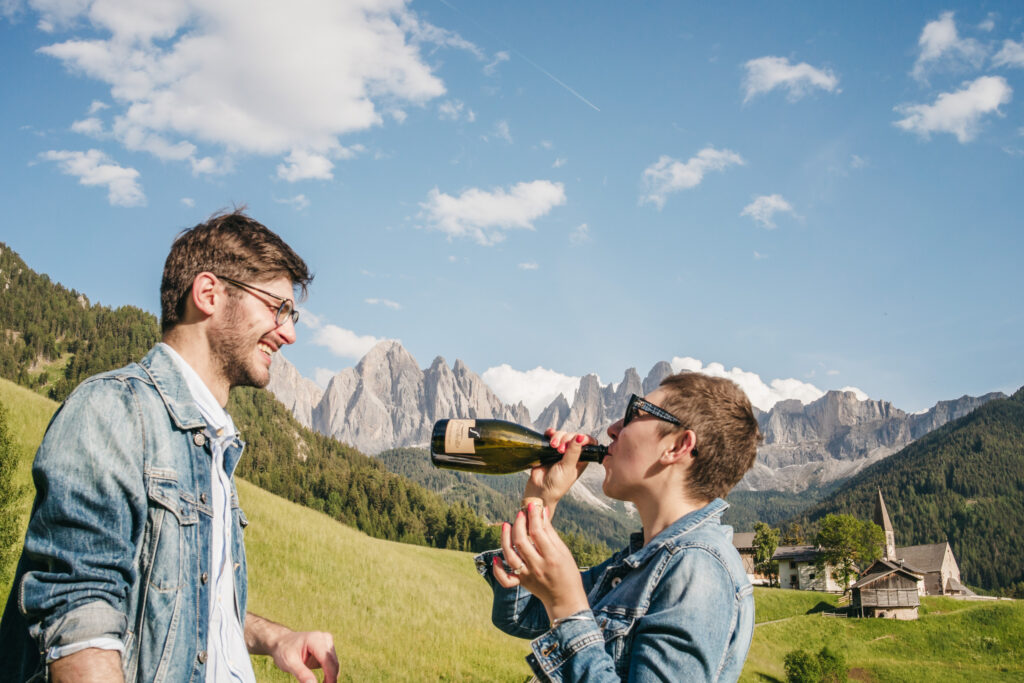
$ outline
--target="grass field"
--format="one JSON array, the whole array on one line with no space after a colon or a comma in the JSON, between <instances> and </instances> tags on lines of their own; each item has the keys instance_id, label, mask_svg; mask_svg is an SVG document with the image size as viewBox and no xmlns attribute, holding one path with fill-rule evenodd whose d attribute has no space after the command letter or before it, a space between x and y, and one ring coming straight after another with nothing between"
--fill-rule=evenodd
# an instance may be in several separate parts
<instances>
[{"instance_id":1,"label":"grass field","mask_svg":"<svg viewBox=\"0 0 1024 683\"><path fill-rule=\"evenodd\" d=\"M474 571L471 554L394 543L370 538L319 513L290 503L240 480L239 493L250 522L246 538L250 567L250 610L295 628L328 630L334 635L345 681L526 681L530 673L523 659L528 650L528 643L505 636L489 625L490 591ZM820 615L835 608L835 595L756 587L757 624L742 681L784 681L783 660L786 653L798 647L816 652L826 643L844 652L854 681L959 681L1024 680L1024 603L1012 601L966 602L943 598L924 598L919 621L837 619ZM22 454L17 479L29 487L31 456L56 405L30 391L0 379L0 401L7 407L10 431ZM288 681L264 656L253 659L259 681ZM19 513L24 527L31 502L31 488L27 488ZM7 597L11 576L0 576L0 598Z\"/></svg>"}]
</instances>

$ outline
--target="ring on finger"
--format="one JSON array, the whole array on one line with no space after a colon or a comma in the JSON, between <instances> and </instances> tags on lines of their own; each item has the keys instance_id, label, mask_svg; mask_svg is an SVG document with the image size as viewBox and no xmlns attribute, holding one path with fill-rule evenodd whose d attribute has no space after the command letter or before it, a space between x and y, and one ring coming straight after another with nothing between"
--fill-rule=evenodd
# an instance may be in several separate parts
<instances>
[{"instance_id":1,"label":"ring on finger","mask_svg":"<svg viewBox=\"0 0 1024 683\"><path fill-rule=\"evenodd\" d=\"M509 572L513 575L519 575L521 571L525 568L525 563L520 565L520 566L513 569Z\"/></svg>"}]
</instances>

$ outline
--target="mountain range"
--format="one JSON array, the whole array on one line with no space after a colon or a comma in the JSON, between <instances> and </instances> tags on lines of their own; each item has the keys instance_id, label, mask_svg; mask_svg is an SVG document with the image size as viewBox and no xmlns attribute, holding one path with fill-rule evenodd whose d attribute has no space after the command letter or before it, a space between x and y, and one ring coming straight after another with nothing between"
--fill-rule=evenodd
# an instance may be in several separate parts
<instances>
[{"instance_id":1,"label":"mountain range","mask_svg":"<svg viewBox=\"0 0 1024 683\"><path fill-rule=\"evenodd\" d=\"M602 386L594 373L583 377L571 404L561 393L533 420L524 404L505 405L484 381L459 359L450 367L440 355L424 370L399 342L391 340L378 343L356 365L333 376L325 391L299 373L281 354L276 354L271 370L270 390L304 426L370 453L403 447L427 445L434 421L450 417L493 418L513 421L541 431L550 427L593 434L607 443L606 427L622 415L631 394L643 395L655 388L673 370L667 361L657 362L642 380L635 368L626 369L621 382ZM811 486L826 486L846 479L946 423L963 416L988 401L1006 396L1000 392L940 402L923 413L909 414L882 400L860 400L854 392L830 391L808 405L794 399L777 402L769 411L755 410L764 439L755 465L737 488L741 490L772 490L799 491ZM584 485L600 503L600 477L596 470L592 476L584 476Z\"/></svg>"}]
</instances>

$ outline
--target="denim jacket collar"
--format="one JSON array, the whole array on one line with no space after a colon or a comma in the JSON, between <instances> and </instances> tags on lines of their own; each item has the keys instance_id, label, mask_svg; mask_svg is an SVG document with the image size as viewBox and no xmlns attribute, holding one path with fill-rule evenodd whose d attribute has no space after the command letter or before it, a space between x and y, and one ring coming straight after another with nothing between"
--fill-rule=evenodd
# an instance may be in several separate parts
<instances>
[{"instance_id":1,"label":"denim jacket collar","mask_svg":"<svg viewBox=\"0 0 1024 683\"><path fill-rule=\"evenodd\" d=\"M667 545L676 543L685 535L711 518L720 516L730 505L720 498L716 498L708 504L683 516L661 532L644 547L643 542L644 535L642 531L631 535L629 548L630 553L622 562L630 567L635 568L643 565Z\"/></svg>"},{"instance_id":2,"label":"denim jacket collar","mask_svg":"<svg viewBox=\"0 0 1024 683\"><path fill-rule=\"evenodd\" d=\"M166 407L171 419L178 428L184 430L192 430L206 428L206 423L199 410L183 376L177 366L175 361L164 347L163 343L157 343L139 363L153 381L155 387Z\"/></svg>"}]
</instances>

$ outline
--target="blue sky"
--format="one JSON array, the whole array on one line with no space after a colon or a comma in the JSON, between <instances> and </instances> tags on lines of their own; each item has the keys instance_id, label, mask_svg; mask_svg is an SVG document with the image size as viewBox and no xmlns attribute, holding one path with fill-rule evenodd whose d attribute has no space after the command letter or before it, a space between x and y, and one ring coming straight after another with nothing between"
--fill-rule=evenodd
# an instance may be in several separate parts
<instances>
[{"instance_id":1,"label":"blue sky","mask_svg":"<svg viewBox=\"0 0 1024 683\"><path fill-rule=\"evenodd\" d=\"M1015 2L813 4L544 2L181 0L0 0L0 150L1 237L33 267L107 305L132 304L156 313L161 265L173 235L221 208L242 204L302 253L317 274L295 345L284 353L307 376L321 381L356 362L377 339L399 339L425 368L435 356L463 360L505 398L538 406L591 371L613 383L632 365L643 375L659 360L737 377L762 408L781 397L815 398L823 390L851 387L912 412L964 394L1014 390L1023 383L1020 256L1024 242L1020 200L1024 161L1024 8Z\"/></svg>"}]
</instances>

